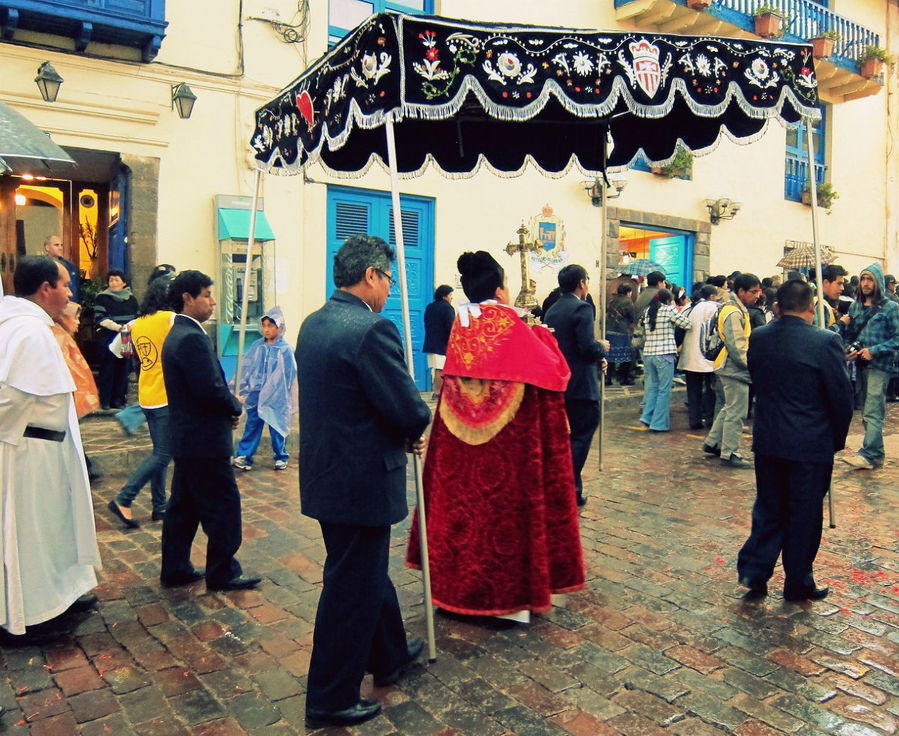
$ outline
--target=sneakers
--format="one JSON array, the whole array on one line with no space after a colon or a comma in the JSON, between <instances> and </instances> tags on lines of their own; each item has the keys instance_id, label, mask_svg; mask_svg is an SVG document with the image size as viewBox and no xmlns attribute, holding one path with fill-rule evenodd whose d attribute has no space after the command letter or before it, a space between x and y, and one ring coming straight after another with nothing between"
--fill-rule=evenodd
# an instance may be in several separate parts
<instances>
[{"instance_id":1,"label":"sneakers","mask_svg":"<svg viewBox=\"0 0 899 736\"><path fill-rule=\"evenodd\" d=\"M703 443L702 447L702 451L705 453L716 456L720 456L721 452L720 448Z\"/></svg>"},{"instance_id":2,"label":"sneakers","mask_svg":"<svg viewBox=\"0 0 899 736\"><path fill-rule=\"evenodd\" d=\"M850 465L853 469L858 470L863 469L870 470L875 469L876 466L869 460L860 454L849 457L842 457L843 461Z\"/></svg>"},{"instance_id":3,"label":"sneakers","mask_svg":"<svg viewBox=\"0 0 899 736\"><path fill-rule=\"evenodd\" d=\"M242 456L236 456L232 461L232 465L236 468L243 471L248 471L252 470L252 463L248 463L246 457Z\"/></svg>"},{"instance_id":4,"label":"sneakers","mask_svg":"<svg viewBox=\"0 0 899 736\"><path fill-rule=\"evenodd\" d=\"M286 470L288 466L288 462L285 460L278 460L274 462L274 470Z\"/></svg>"}]
</instances>

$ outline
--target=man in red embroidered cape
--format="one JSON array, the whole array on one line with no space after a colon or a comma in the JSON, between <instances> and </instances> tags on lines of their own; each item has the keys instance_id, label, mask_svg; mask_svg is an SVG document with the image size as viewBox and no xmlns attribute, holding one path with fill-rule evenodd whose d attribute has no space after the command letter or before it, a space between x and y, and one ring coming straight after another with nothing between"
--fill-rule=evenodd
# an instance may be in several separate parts
<instances>
[{"instance_id":1,"label":"man in red embroidered cape","mask_svg":"<svg viewBox=\"0 0 899 736\"><path fill-rule=\"evenodd\" d=\"M525 611L542 612L551 607L551 594L583 589L584 573L563 392L571 373L551 331L541 327L528 328L508 305L508 292L502 268L487 252L463 253L458 263L465 292L472 304L462 305L450 337L440 399L428 445L424 476L433 602L443 609L464 614L501 616ZM407 556L408 566L420 568L418 524L415 516Z\"/></svg>"}]
</instances>

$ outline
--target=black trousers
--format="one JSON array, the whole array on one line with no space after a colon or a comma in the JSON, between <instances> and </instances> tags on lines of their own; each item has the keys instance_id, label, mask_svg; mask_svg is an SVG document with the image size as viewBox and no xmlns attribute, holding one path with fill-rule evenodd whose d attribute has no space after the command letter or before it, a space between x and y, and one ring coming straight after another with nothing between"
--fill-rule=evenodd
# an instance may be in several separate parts
<instances>
[{"instance_id":1,"label":"black trousers","mask_svg":"<svg viewBox=\"0 0 899 736\"><path fill-rule=\"evenodd\" d=\"M327 554L324 567L323 586L317 609L306 695L307 708L330 711L340 710L353 706L359 699L361 682L366 671L385 676L402 664L407 656L406 634L395 589L388 575L390 527L363 527L320 522Z\"/></svg>"},{"instance_id":2,"label":"black trousers","mask_svg":"<svg viewBox=\"0 0 899 736\"><path fill-rule=\"evenodd\" d=\"M222 584L242 574L241 566L234 556L241 545L242 529L240 498L229 457L209 458L175 458L169 505L163 524L161 578L163 582L193 570L190 560L190 550L199 525L207 535L206 566L206 582L212 585Z\"/></svg>"},{"instance_id":3,"label":"black trousers","mask_svg":"<svg viewBox=\"0 0 899 736\"><path fill-rule=\"evenodd\" d=\"M686 380L689 421L691 428L695 428L703 421L709 429L714 420L716 399L713 386L714 372L704 372L684 371Z\"/></svg>"},{"instance_id":4,"label":"black trousers","mask_svg":"<svg viewBox=\"0 0 899 736\"><path fill-rule=\"evenodd\" d=\"M104 346L101 341L100 358L100 363L97 383L100 402L103 407L114 406L124 407L126 399L128 384L128 379L131 363L131 358L118 358L108 350L108 343Z\"/></svg>"},{"instance_id":5,"label":"black trousers","mask_svg":"<svg viewBox=\"0 0 899 736\"><path fill-rule=\"evenodd\" d=\"M588 457L593 436L599 423L599 404L596 400L584 399L571 399L565 398L565 403L570 429L570 438L576 490L577 494L581 497L583 488L581 473Z\"/></svg>"},{"instance_id":6,"label":"black trousers","mask_svg":"<svg viewBox=\"0 0 899 736\"><path fill-rule=\"evenodd\" d=\"M771 577L778 557L781 553L785 575L784 593L789 596L798 596L814 588L813 565L821 541L823 518L823 500L830 486L833 465L801 462L755 454L757 495L752 514L751 535L739 552L737 565L739 580L751 583L764 583Z\"/></svg>"}]
</instances>

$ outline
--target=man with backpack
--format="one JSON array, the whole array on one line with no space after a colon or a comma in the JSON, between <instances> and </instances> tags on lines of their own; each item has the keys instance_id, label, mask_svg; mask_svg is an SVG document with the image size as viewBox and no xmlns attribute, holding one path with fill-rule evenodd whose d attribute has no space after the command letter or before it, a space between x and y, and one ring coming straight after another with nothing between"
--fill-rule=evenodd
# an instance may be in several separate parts
<instances>
[{"instance_id":1,"label":"man with backpack","mask_svg":"<svg viewBox=\"0 0 899 736\"><path fill-rule=\"evenodd\" d=\"M761 284L758 277L749 273L741 273L734 278L733 289L730 300L721 307L716 318L717 336L723 345L714 360L715 373L722 385L725 399L724 405L715 419L702 447L704 452L720 457L722 465L743 469L751 468L753 464L742 457L739 450L744 418L747 414L749 388L751 381L747 363L748 340L751 329L747 307L755 304L761 292Z\"/></svg>"}]
</instances>

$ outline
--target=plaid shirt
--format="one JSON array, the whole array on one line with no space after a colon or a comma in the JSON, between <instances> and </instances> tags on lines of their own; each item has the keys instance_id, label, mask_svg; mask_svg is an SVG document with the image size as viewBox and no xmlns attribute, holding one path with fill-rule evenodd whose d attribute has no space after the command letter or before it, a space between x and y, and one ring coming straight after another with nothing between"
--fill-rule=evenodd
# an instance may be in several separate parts
<instances>
[{"instance_id":1,"label":"plaid shirt","mask_svg":"<svg viewBox=\"0 0 899 736\"><path fill-rule=\"evenodd\" d=\"M646 339L642 352L644 356L649 355L664 355L677 353L677 345L675 340L674 329L676 325L688 331L693 326L688 315L678 311L672 304L661 305L656 315L655 330L650 330L649 317L649 310L643 313L642 318Z\"/></svg>"},{"instance_id":2,"label":"plaid shirt","mask_svg":"<svg viewBox=\"0 0 899 736\"><path fill-rule=\"evenodd\" d=\"M890 371L895 353L899 348L899 305L883 297L877 305L865 306L860 298L850 305L849 312L850 322L842 330L844 340L847 344L857 340L872 353L871 367L884 371Z\"/></svg>"}]
</instances>

